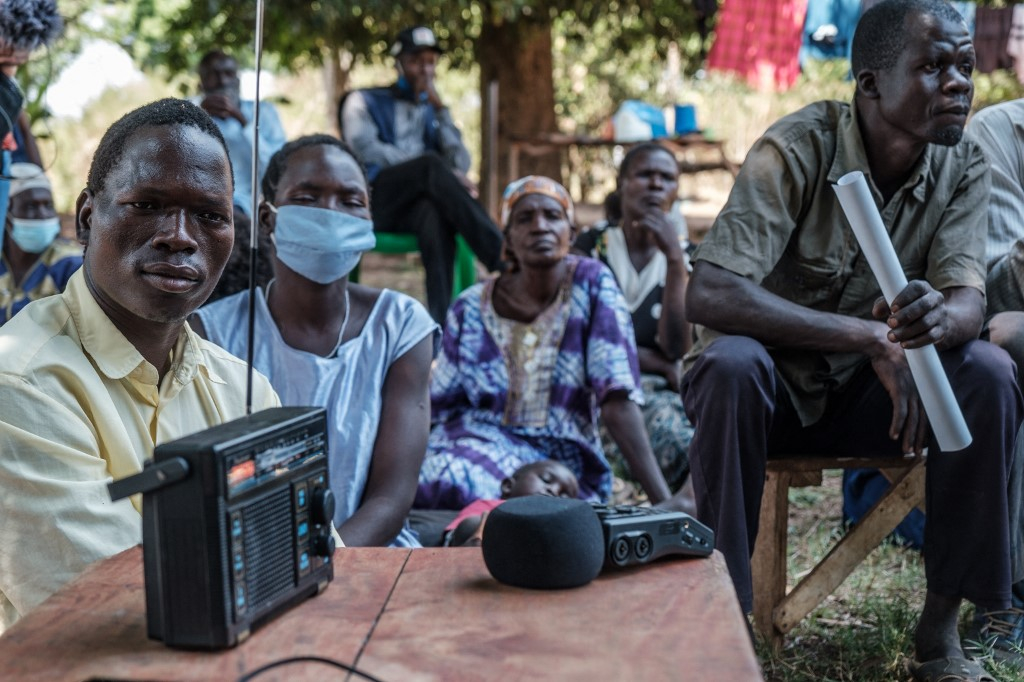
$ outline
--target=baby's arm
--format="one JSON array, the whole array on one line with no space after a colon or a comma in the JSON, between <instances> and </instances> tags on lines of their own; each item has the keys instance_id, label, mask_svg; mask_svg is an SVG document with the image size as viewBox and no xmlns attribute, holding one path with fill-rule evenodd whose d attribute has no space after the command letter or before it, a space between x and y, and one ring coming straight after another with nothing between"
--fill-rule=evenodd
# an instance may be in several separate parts
<instances>
[{"instance_id":1,"label":"baby's arm","mask_svg":"<svg viewBox=\"0 0 1024 682\"><path fill-rule=\"evenodd\" d=\"M488 512L484 512L478 515L468 517L462 520L459 524L451 533L449 544L451 546L480 546L485 523Z\"/></svg>"}]
</instances>

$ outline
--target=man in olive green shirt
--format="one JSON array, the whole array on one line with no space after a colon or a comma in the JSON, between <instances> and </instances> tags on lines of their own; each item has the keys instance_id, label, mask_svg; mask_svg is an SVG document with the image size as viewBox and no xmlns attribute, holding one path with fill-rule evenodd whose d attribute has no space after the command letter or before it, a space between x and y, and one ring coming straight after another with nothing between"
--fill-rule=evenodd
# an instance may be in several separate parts
<instances>
[{"instance_id":1,"label":"man in olive green shirt","mask_svg":"<svg viewBox=\"0 0 1024 682\"><path fill-rule=\"evenodd\" d=\"M688 357L682 385L683 401L696 430L690 450L699 517L715 529L717 547L724 553L743 608L750 612L752 599L749 561L756 537L766 458L779 453L895 454L929 449L925 546L928 593L915 635L916 659L910 666L920 680L945 669L978 672L963 654L957 633L958 607L964 597L987 609L1002 609L1011 601L1006 479L1014 436L1024 411L1007 354L977 339L984 315L985 206L989 189L988 168L976 144L961 139L973 92L974 48L962 18L946 3L933 0L886 0L864 13L854 37L852 59L857 88L853 103L820 102L778 121L750 151L727 204L697 252L687 299L688 316L698 327L699 340ZM910 284L888 306L830 185L853 170L863 170ZM930 435L903 350L936 344L975 441L963 452L940 452Z\"/></svg>"}]
</instances>

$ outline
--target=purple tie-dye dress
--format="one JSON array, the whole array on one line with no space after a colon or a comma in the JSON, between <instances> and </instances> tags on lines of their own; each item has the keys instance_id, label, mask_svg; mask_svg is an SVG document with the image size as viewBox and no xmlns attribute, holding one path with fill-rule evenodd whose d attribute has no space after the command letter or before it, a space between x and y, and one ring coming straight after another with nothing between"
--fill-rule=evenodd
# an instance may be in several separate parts
<instances>
[{"instance_id":1,"label":"purple tie-dye dress","mask_svg":"<svg viewBox=\"0 0 1024 682\"><path fill-rule=\"evenodd\" d=\"M581 498L606 501L611 491L612 476L601 447L598 429L599 406L610 394L619 393L642 405L638 360L630 315L612 273L598 260L568 255L571 279L553 304L528 325L497 317L490 302L493 280L472 286L455 301L447 316L441 351L431 379L432 427L414 507L460 509L475 500L500 498L500 482L523 464L548 457L566 464L579 478Z\"/></svg>"}]
</instances>

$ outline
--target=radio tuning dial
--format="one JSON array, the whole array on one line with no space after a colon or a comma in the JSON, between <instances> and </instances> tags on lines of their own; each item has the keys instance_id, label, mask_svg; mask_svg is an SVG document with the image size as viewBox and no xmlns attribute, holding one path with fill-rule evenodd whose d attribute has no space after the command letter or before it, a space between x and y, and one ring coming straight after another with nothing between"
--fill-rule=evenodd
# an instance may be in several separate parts
<instances>
[{"instance_id":1,"label":"radio tuning dial","mask_svg":"<svg viewBox=\"0 0 1024 682\"><path fill-rule=\"evenodd\" d=\"M329 533L323 535L319 535L314 538L312 544L312 550L317 556L328 557L333 556L336 546L335 538Z\"/></svg>"},{"instance_id":2,"label":"radio tuning dial","mask_svg":"<svg viewBox=\"0 0 1024 682\"><path fill-rule=\"evenodd\" d=\"M329 524L334 517L335 509L335 498L332 492L329 488L319 488L314 490L312 498L312 504L311 511L314 523L325 525Z\"/></svg>"}]
</instances>

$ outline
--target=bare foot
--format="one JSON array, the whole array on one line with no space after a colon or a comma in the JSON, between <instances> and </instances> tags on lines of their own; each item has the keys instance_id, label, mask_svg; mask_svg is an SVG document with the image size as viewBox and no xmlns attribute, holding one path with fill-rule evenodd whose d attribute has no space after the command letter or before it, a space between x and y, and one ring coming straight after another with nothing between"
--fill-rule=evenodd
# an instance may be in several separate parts
<instances>
[{"instance_id":1,"label":"bare foot","mask_svg":"<svg viewBox=\"0 0 1024 682\"><path fill-rule=\"evenodd\" d=\"M675 511L680 511L696 517L696 511L695 496L691 476L687 478L680 490L667 500L656 505L658 507Z\"/></svg>"}]
</instances>

